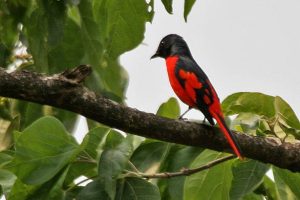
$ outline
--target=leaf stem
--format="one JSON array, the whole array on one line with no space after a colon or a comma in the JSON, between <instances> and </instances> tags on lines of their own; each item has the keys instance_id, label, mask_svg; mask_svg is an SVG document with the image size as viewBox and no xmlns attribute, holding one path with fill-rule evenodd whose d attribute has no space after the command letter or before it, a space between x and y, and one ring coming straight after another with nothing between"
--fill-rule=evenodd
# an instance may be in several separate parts
<instances>
[{"instance_id":1,"label":"leaf stem","mask_svg":"<svg viewBox=\"0 0 300 200\"><path fill-rule=\"evenodd\" d=\"M136 173L141 174L141 173L136 167L129 159L128 162L129 165Z\"/></svg>"}]
</instances>

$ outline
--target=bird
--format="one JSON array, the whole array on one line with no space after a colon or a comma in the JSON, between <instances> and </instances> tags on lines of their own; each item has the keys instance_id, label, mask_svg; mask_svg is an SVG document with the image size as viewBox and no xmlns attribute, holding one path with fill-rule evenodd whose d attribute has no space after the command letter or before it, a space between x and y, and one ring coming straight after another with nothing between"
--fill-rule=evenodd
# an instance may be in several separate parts
<instances>
[{"instance_id":1,"label":"bird","mask_svg":"<svg viewBox=\"0 0 300 200\"><path fill-rule=\"evenodd\" d=\"M242 152L237 140L228 127L225 122L223 113L221 107L219 98L213 86L205 73L195 61L185 40L180 36L176 34L169 34L163 38L160 42L156 52L151 58L152 59L158 57L164 58L166 62L167 71L170 83L172 88L181 101L189 106L188 110L182 114L180 118L191 109L195 109L200 110L211 125L215 125L214 119L215 119L232 149L238 158L243 159Z\"/></svg>"}]
</instances>

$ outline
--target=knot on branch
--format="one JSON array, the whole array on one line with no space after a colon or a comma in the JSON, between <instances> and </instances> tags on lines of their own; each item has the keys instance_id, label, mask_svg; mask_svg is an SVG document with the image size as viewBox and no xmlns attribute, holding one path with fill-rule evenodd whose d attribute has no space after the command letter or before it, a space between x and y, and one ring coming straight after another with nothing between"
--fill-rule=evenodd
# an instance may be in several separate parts
<instances>
[{"instance_id":1,"label":"knot on branch","mask_svg":"<svg viewBox=\"0 0 300 200\"><path fill-rule=\"evenodd\" d=\"M85 78L91 74L92 70L91 66L87 65L79 65L79 66L73 69L68 69L63 72L60 75L59 73L60 78L61 76L69 80L70 81L77 83L81 83Z\"/></svg>"}]
</instances>

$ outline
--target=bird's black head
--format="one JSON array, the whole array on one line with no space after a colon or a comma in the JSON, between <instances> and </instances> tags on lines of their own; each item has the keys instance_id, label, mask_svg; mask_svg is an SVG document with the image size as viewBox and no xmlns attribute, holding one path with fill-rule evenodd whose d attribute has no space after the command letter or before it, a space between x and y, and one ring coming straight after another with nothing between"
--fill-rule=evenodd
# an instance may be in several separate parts
<instances>
[{"instance_id":1,"label":"bird's black head","mask_svg":"<svg viewBox=\"0 0 300 200\"><path fill-rule=\"evenodd\" d=\"M151 58L159 57L166 58L170 56L178 55L191 56L190 50L189 49L186 43L182 37L178 35L174 34L169 34L162 39L156 52Z\"/></svg>"}]
</instances>

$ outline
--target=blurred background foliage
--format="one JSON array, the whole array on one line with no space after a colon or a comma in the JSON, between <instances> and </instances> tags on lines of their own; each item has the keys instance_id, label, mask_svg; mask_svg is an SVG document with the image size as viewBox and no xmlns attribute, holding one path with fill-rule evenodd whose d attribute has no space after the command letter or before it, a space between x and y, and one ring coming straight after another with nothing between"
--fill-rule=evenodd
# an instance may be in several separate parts
<instances>
[{"instance_id":1,"label":"blurred background foliage","mask_svg":"<svg viewBox=\"0 0 300 200\"><path fill-rule=\"evenodd\" d=\"M76 122L77 114L51 107L0 97L0 175L1 195L10 200L41 199L66 200L71 199L128 199L149 200L164 199L168 200L233 199L300 199L299 189L300 175L253 160L231 160L191 176L166 179L143 179L140 173L153 173L167 171L178 171L184 168L191 168L200 166L227 154L204 149L173 144L122 133L117 130L89 121L90 129L80 145L72 135ZM110 99L119 103L125 103L126 91L129 78L124 67L120 65L119 58L123 53L136 47L143 41L146 23L151 22L154 14L154 0L145 1L136 0L0 0L0 66L10 71L23 69L36 71L49 74L58 73L81 64L90 64L93 68L93 73L86 82L86 86ZM223 103L223 110L232 129L260 137L271 137L279 143L285 142L298 143L300 135L300 122L291 107L281 98L258 93L241 92L228 96ZM180 109L176 98L170 98L159 107L157 115L175 119L180 115ZM185 0L183 16L186 20L195 0ZM161 0L168 13L173 13L172 0ZM269 171L273 176L265 175Z\"/></svg>"}]
</instances>

